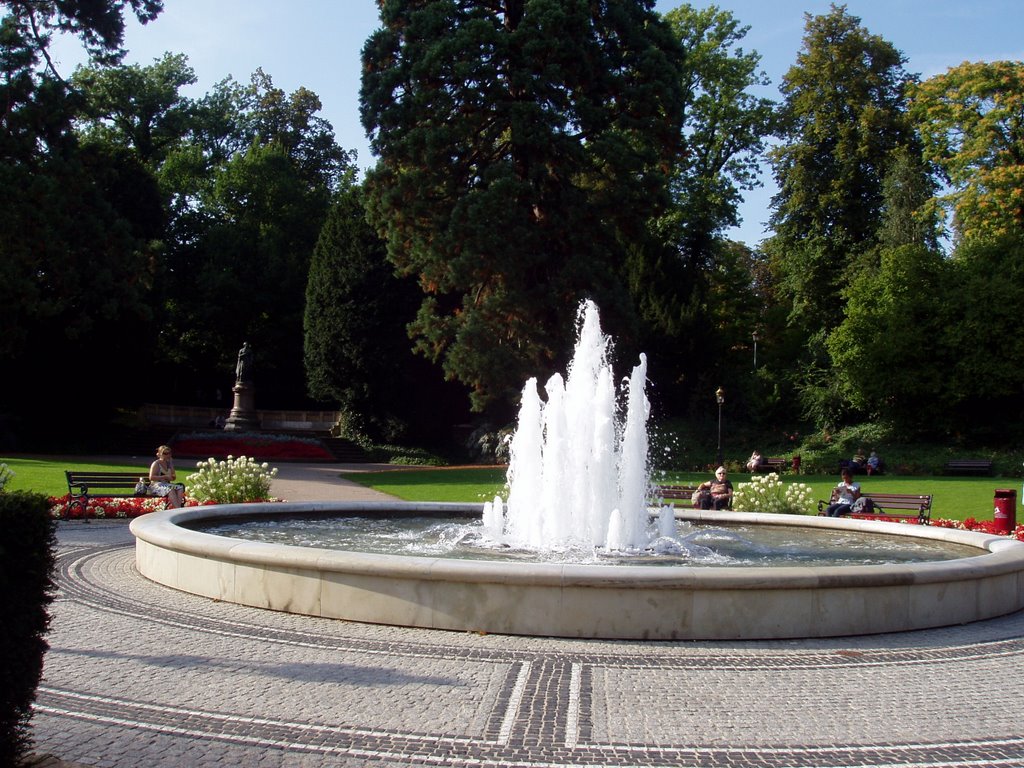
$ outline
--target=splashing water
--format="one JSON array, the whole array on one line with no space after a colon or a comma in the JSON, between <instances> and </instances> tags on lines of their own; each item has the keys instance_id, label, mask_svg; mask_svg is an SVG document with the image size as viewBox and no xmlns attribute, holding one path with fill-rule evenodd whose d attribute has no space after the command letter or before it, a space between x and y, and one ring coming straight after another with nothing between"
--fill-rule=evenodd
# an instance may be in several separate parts
<instances>
[{"instance_id":1,"label":"splashing water","mask_svg":"<svg viewBox=\"0 0 1024 768\"><path fill-rule=\"evenodd\" d=\"M580 306L580 331L565 381L557 372L545 383L546 402L541 402L535 377L525 382L516 429L511 442L511 458L507 476L509 489L507 504L499 497L484 505L483 533L493 540L533 550L552 551L600 547L616 551L641 550L651 542L646 505L649 403L646 397L646 355L641 355L628 381L624 424L616 425L617 402L612 370L608 360L610 341L601 331L597 307L589 300Z\"/></svg>"}]
</instances>

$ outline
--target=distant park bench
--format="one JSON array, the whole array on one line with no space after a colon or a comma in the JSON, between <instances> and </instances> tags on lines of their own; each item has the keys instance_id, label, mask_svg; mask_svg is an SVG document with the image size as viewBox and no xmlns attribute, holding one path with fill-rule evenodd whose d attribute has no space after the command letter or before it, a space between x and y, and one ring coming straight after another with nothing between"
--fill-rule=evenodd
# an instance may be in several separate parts
<instances>
[{"instance_id":1,"label":"distant park bench","mask_svg":"<svg viewBox=\"0 0 1024 768\"><path fill-rule=\"evenodd\" d=\"M760 463L751 471L756 472L772 472L783 473L790 464L788 460L784 458L763 458Z\"/></svg>"},{"instance_id":2,"label":"distant park bench","mask_svg":"<svg viewBox=\"0 0 1024 768\"><path fill-rule=\"evenodd\" d=\"M656 501L670 501L679 506L685 508L692 508L692 495L697 489L697 485L677 485L669 484L667 485L657 485L653 487L652 498Z\"/></svg>"},{"instance_id":3,"label":"distant park bench","mask_svg":"<svg viewBox=\"0 0 1024 768\"><path fill-rule=\"evenodd\" d=\"M992 460L980 459L954 459L946 462L944 469L945 473L950 474L992 474L993 464Z\"/></svg>"},{"instance_id":4,"label":"distant park bench","mask_svg":"<svg viewBox=\"0 0 1024 768\"><path fill-rule=\"evenodd\" d=\"M929 495L886 493L862 493L861 497L871 499L874 508L872 512L857 512L843 516L852 518L885 521L894 521L911 520L921 524L929 524L933 497ZM837 493L834 489L829 502L818 501L818 515L824 515L825 506L837 500Z\"/></svg>"}]
</instances>

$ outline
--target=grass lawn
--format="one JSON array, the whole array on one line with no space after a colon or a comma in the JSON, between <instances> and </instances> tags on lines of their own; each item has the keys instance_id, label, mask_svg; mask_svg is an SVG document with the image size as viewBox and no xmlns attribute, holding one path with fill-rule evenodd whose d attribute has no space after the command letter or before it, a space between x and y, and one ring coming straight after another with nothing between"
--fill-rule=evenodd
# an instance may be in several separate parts
<instances>
[{"instance_id":1,"label":"grass lawn","mask_svg":"<svg viewBox=\"0 0 1024 768\"><path fill-rule=\"evenodd\" d=\"M8 458L0 457L0 463L5 463L15 476L6 487L9 490L26 490L45 494L49 496L60 497L68 493L67 481L64 472L68 470L116 471L137 472L140 477L148 475L149 463L139 464L127 464L111 461L101 461L57 460L46 458ZM178 480L187 484L187 478L194 471L176 467Z\"/></svg>"},{"instance_id":2,"label":"grass lawn","mask_svg":"<svg viewBox=\"0 0 1024 768\"><path fill-rule=\"evenodd\" d=\"M497 492L504 496L505 472L500 468L460 468L456 469L423 469L352 474L346 476L361 484L409 501L481 502L492 499ZM949 476L901 476L882 475L869 477L859 475L856 479L865 491L934 495L932 517L961 520L971 517L981 520L990 520L993 516L993 491L998 488L1017 488L1018 478L961 477ZM838 481L838 477L808 475L797 478L813 489L815 498L828 500L831 489ZM696 484L711 477L705 473L672 473L656 476L655 481L685 484ZM730 475L734 485L751 480L749 474ZM782 480L788 484L798 479L785 474ZM1018 512L1018 519L1024 520L1024 513Z\"/></svg>"},{"instance_id":3,"label":"grass lawn","mask_svg":"<svg viewBox=\"0 0 1024 768\"><path fill-rule=\"evenodd\" d=\"M505 495L505 469L475 468L390 470L385 472L348 474L347 478L364 485L409 501L484 502L499 494ZM1016 489L1021 503L1020 478L958 477L952 476L901 476L883 475L874 477L857 476L865 491L933 494L933 517L961 520L971 517L981 520L991 520L993 516L993 491L998 488ZM68 493L64 470L136 471L144 476L149 466L97 461L72 461L43 458L0 458L0 463L6 463L16 475L7 487L11 490L29 490L60 497ZM827 499L831 489L838 481L838 477L807 475L798 478L813 489L815 498ZM711 475L696 473L672 473L656 476L654 481L690 484L709 479ZM730 476L734 484L750 481L750 474L735 474ZM179 479L186 483L192 470L178 468ZM797 479L785 474L782 479L787 483ZM1024 513L1018 509L1017 518L1024 523Z\"/></svg>"}]
</instances>

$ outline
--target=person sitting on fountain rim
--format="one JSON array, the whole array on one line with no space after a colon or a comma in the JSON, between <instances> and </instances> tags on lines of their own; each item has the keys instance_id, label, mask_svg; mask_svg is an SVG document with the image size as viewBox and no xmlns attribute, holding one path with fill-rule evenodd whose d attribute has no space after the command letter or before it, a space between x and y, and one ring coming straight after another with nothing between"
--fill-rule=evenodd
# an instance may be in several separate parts
<instances>
[{"instance_id":1,"label":"person sitting on fountain rim","mask_svg":"<svg viewBox=\"0 0 1024 768\"><path fill-rule=\"evenodd\" d=\"M861 495L861 489L859 484L852 481L852 472L845 467L841 472L842 481L836 486L833 492L833 501L826 509L826 516L836 517L851 514L854 504Z\"/></svg>"},{"instance_id":2,"label":"person sitting on fountain rim","mask_svg":"<svg viewBox=\"0 0 1024 768\"><path fill-rule=\"evenodd\" d=\"M719 510L731 508L733 492L733 486L726 476L726 470L724 466L720 466L716 469L714 480L706 481L698 486L698 490L703 492L700 496L698 508L703 509L712 509Z\"/></svg>"}]
</instances>

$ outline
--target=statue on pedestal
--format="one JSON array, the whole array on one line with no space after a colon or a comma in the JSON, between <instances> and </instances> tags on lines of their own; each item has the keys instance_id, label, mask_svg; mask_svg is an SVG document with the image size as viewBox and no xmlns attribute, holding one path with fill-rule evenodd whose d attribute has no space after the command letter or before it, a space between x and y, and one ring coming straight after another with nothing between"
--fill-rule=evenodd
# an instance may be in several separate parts
<instances>
[{"instance_id":1,"label":"statue on pedestal","mask_svg":"<svg viewBox=\"0 0 1024 768\"><path fill-rule=\"evenodd\" d=\"M234 404L223 428L227 431L246 431L259 429L259 419L255 407L255 388L252 375L253 363L253 355L251 347L246 341L238 353L236 368L236 382L233 388L234 396Z\"/></svg>"},{"instance_id":2,"label":"statue on pedestal","mask_svg":"<svg viewBox=\"0 0 1024 768\"><path fill-rule=\"evenodd\" d=\"M239 350L236 367L236 384L250 383L252 380L252 351L247 342L244 342L242 348Z\"/></svg>"}]
</instances>

